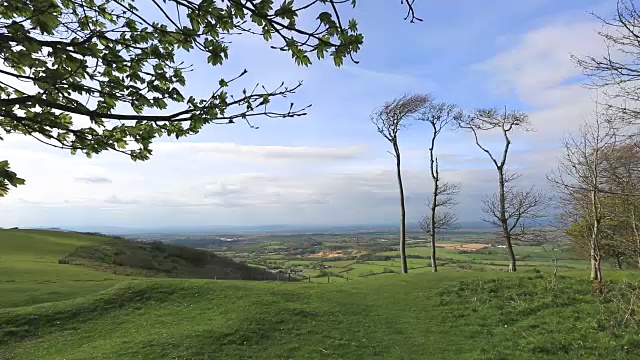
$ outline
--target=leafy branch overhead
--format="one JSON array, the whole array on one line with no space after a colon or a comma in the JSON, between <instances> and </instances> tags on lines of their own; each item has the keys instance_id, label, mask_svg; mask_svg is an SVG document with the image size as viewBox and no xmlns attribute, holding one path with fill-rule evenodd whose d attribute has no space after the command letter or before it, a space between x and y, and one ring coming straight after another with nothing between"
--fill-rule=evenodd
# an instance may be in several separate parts
<instances>
[{"instance_id":1,"label":"leafy branch overhead","mask_svg":"<svg viewBox=\"0 0 640 360\"><path fill-rule=\"evenodd\" d=\"M341 20L340 11L356 4L355 0L310 0L306 2L287 0L278 5L272 0L230 0L226 1L152 0L145 2L129 0L5 0L0 9L0 127L4 133L21 133L52 146L90 155L109 150L125 153L135 160L146 160L151 154L151 141L163 135L182 137L198 133L206 124L224 124L259 116L277 118L302 116L306 108L289 106L277 111L268 106L274 98L286 97L296 91L301 84L268 88L257 85L253 89L232 90L231 85L246 74L246 70L231 79L203 79L215 85L207 96L201 97L187 94L185 73L194 69L182 60L185 52L201 54L212 67L220 66L229 59L229 48L234 35L260 36L275 49L288 52L298 65L309 66L312 55L320 59L330 55L336 66L342 65L345 58L351 59L364 42L355 19ZM407 19L414 20L413 1L403 2L408 9ZM315 23L301 25L300 17L315 16ZM87 118L87 122L79 123L78 117Z\"/></svg>"},{"instance_id":2,"label":"leafy branch overhead","mask_svg":"<svg viewBox=\"0 0 640 360\"><path fill-rule=\"evenodd\" d=\"M17 176L17 174L10 169L9 163L6 159L0 162L0 197L5 197L9 190L9 186L15 187L25 184L25 180Z\"/></svg>"}]
</instances>

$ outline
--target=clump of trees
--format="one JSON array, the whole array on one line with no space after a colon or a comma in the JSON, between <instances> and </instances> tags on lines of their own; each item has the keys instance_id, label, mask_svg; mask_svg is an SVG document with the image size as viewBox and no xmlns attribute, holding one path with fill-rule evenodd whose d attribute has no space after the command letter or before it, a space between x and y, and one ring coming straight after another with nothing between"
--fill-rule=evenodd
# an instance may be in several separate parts
<instances>
[{"instance_id":1,"label":"clump of trees","mask_svg":"<svg viewBox=\"0 0 640 360\"><path fill-rule=\"evenodd\" d=\"M611 259L619 269L624 265L636 267L640 264L640 240L638 212L640 203L640 144L637 138L627 133L613 113L596 113L593 119L585 121L577 135L570 135L563 141L564 150L557 169L548 177L558 191L560 204L562 209L561 218L566 227L565 231L577 249L588 255L591 261L591 280L602 281L602 259Z\"/></svg>"},{"instance_id":2,"label":"clump of trees","mask_svg":"<svg viewBox=\"0 0 640 360\"><path fill-rule=\"evenodd\" d=\"M592 118L586 120L577 133L567 136L563 142L563 153L559 161L558 168L548 178L558 191L561 219L566 227L565 231L576 248L587 254L591 260L591 279L599 282L603 280L601 264L604 259L610 259L620 268L625 265L633 267L640 267L640 241L637 219L640 202L640 142L638 137L640 88L640 13L632 0L618 0L615 15L610 19L599 17L604 27L599 33L606 47L602 56L571 56L576 64L581 67L590 80L589 84L603 96L597 100L597 108Z\"/></svg>"},{"instance_id":3,"label":"clump of trees","mask_svg":"<svg viewBox=\"0 0 640 360\"><path fill-rule=\"evenodd\" d=\"M472 132L476 146L487 155L497 170L498 189L496 193L482 197L483 210L486 215L485 221L500 229L510 260L509 271L516 272L516 258L513 249L513 240L526 235L530 227L538 220L544 218L544 211L549 203L549 198L541 191L533 187L525 188L519 187L516 182L518 175L507 171L508 153L512 142L511 135L516 130L531 130L528 115L518 111L509 111L496 108L476 109L470 112L464 112L455 105L444 102L437 102L430 94L413 94L400 97L387 102L373 113L371 118L377 130L392 146L399 189L400 207L400 253L403 274L407 272L406 261L406 213L401 169L400 132L412 121L420 121L428 124L431 134L428 140L429 164L429 172L432 182L431 195L427 203L427 213L420 222L421 229L429 236L431 247L431 263L433 272L437 272L436 243L438 235L442 230L455 228L458 216L451 209L457 204L456 197L460 190L460 184L446 182L441 178L440 165L436 150L437 139L445 129L460 129ZM480 133L499 131L504 140L504 147L499 157L495 155L480 141Z\"/></svg>"},{"instance_id":4,"label":"clump of trees","mask_svg":"<svg viewBox=\"0 0 640 360\"><path fill-rule=\"evenodd\" d=\"M578 131L565 137L557 168L546 177L556 190L554 203L560 211L558 219L574 246L591 259L591 280L603 281L602 260L609 259L619 268L626 266L640 268L640 139L638 130L640 111L640 14L633 0L617 0L617 14L611 19L600 18L604 25L599 34L605 40L606 50L602 56L571 57L591 80L590 85L604 95L591 119L587 119ZM513 132L518 130L531 131L532 127L527 114L519 111L497 108L476 109L469 112L461 112L453 105L433 101L431 96L420 95L422 109L411 111L411 118L425 121L430 124L431 136L427 141L429 153L429 172L433 183L432 196L427 205L427 214L421 222L421 227L431 238L433 272L437 271L435 245L438 231L455 223L455 214L437 209L453 205L460 185L447 183L440 180L439 162L434 150L438 136L451 122L458 129L470 132L473 136L475 144L490 160L497 172L497 189L495 193L483 196L481 202L486 221L498 229L510 260L509 271L517 271L513 241L542 241L543 234L534 225L539 224L553 213L551 197L535 187L523 187L518 184L519 174L508 170L508 161ZM393 145L400 188L402 223L405 216L400 170L398 138L396 132L391 136L385 136ZM481 134L499 135L503 141L502 151L495 153L483 144ZM401 231L401 253L404 259L404 231ZM390 102L397 104L413 97L405 96Z\"/></svg>"}]
</instances>

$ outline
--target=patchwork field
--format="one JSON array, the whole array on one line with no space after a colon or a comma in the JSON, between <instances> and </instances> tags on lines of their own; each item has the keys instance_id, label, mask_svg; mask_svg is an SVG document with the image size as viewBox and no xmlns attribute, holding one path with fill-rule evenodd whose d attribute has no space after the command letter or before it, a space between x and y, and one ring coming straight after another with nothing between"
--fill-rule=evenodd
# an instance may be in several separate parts
<instances>
[{"instance_id":1,"label":"patchwork field","mask_svg":"<svg viewBox=\"0 0 640 360\"><path fill-rule=\"evenodd\" d=\"M436 248L437 247L454 250L469 251L476 251L485 248L489 247L491 245L483 244L471 244L457 243L459 244L451 243L445 243L443 244L436 244Z\"/></svg>"}]
</instances>

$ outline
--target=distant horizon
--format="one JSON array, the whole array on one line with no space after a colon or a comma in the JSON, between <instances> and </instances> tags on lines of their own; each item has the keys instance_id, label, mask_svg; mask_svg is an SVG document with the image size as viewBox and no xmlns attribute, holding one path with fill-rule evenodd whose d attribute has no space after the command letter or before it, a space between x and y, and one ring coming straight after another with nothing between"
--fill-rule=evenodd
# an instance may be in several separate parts
<instances>
[{"instance_id":1,"label":"distant horizon","mask_svg":"<svg viewBox=\"0 0 640 360\"><path fill-rule=\"evenodd\" d=\"M169 226L120 226L96 225L46 226L42 225L34 226L15 226L20 229L51 230L57 230L83 232L95 232L107 234L169 234L173 233L194 234L198 234L216 232L222 234L230 232L243 233L252 233L261 232L265 233L274 232L306 232L339 231L388 230L398 228L398 224L392 223L380 224L371 223L367 224L309 224L305 225L295 224L291 225L283 224L239 225L191 225ZM489 229L494 227L483 221L466 221L460 222L458 228L449 231L479 230ZM419 223L409 223L407 227L410 230L420 230Z\"/></svg>"}]
</instances>

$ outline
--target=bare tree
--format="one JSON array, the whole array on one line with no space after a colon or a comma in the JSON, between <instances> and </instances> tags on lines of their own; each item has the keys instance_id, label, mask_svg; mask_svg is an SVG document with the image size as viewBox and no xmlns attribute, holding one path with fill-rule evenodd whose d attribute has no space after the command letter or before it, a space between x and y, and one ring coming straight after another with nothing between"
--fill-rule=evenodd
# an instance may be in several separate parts
<instances>
[{"instance_id":1,"label":"bare tree","mask_svg":"<svg viewBox=\"0 0 640 360\"><path fill-rule=\"evenodd\" d=\"M436 250L436 241L437 233L441 230L451 228L455 226L457 221L457 215L450 211L438 211L439 208L451 209L456 203L455 197L459 192L459 185L441 181L440 175L438 158L435 154L435 147L437 138L446 127L452 124L460 116L460 112L455 105L442 102L430 102L420 114L417 119L428 123L431 127L432 133L429 150L430 160L430 173L433 184L432 196L428 203L429 210L429 214L422 219L420 225L423 231L430 236L431 244L431 257L432 271L437 273Z\"/></svg>"},{"instance_id":2,"label":"bare tree","mask_svg":"<svg viewBox=\"0 0 640 360\"><path fill-rule=\"evenodd\" d=\"M394 152L389 152L396 158L396 173L399 190L400 204L400 250L402 273L408 273L406 257L406 217L405 200L401 169L401 156L398 139L398 135L401 130L407 126L406 122L411 119L417 116L432 100L429 95L421 94L413 94L411 95L405 95L387 102L373 112L370 117L377 130L392 146Z\"/></svg>"},{"instance_id":3,"label":"bare tree","mask_svg":"<svg viewBox=\"0 0 640 360\"><path fill-rule=\"evenodd\" d=\"M573 61L582 68L584 73L592 80L591 85L595 88L603 90L610 100L603 104L606 109L616 114L617 119L629 123L638 124L640 117L640 109L638 105L640 101L640 13L636 7L633 0L617 0L616 15L609 19L593 14L601 21L604 26L598 33L604 41L606 52L601 56L590 56L580 57L572 55Z\"/></svg>"},{"instance_id":4,"label":"bare tree","mask_svg":"<svg viewBox=\"0 0 640 360\"><path fill-rule=\"evenodd\" d=\"M481 197L482 209L486 216L485 221L502 230L502 235L504 239L508 239L507 246L510 257L510 264L509 271L516 271L516 264L515 253L508 248L516 240L523 242L531 241L541 234L536 228L547 215L550 199L544 191L531 187L527 189L518 188L512 183L518 177L510 174L505 174L505 182L502 188L503 196L500 196L500 191L494 194Z\"/></svg>"},{"instance_id":5,"label":"bare tree","mask_svg":"<svg viewBox=\"0 0 640 360\"><path fill-rule=\"evenodd\" d=\"M473 133L476 145L487 155L493 163L498 173L498 189L495 213L497 217L502 233L510 260L509 271L516 272L516 259L513 249L510 225L508 220L506 207L507 197L505 186L509 179L505 175L508 153L511 143L510 135L512 131L519 129L530 131L530 122L527 114L519 111L514 111L508 112L505 106L504 112L498 108L478 109L465 116L460 117L458 121L458 126L463 129L469 130ZM501 156L498 159L486 146L482 145L479 139L478 133L486 131L500 131L504 140L504 145ZM518 195L513 192L512 196ZM493 216L494 212L488 214Z\"/></svg>"},{"instance_id":6,"label":"bare tree","mask_svg":"<svg viewBox=\"0 0 640 360\"><path fill-rule=\"evenodd\" d=\"M548 176L549 181L556 187L563 198L563 205L565 212L575 212L567 215L577 219L586 218L585 239L587 243L591 261L591 279L595 281L602 281L601 260L601 240L603 233L601 225L605 215L602 210L602 205L606 180L604 173L604 166L613 155L617 137L616 128L597 111L592 122L584 122L577 136L570 135L563 140L564 152L559 160L558 168Z\"/></svg>"}]
</instances>

